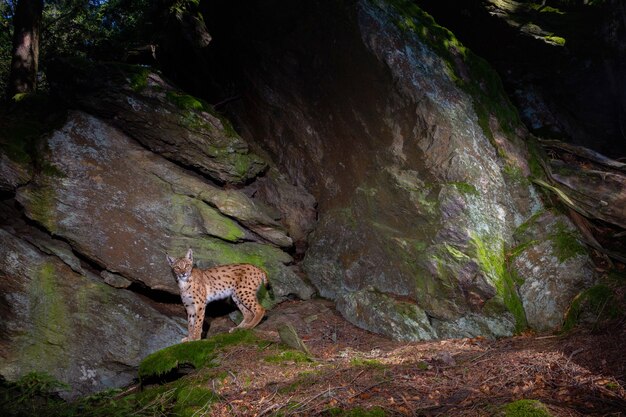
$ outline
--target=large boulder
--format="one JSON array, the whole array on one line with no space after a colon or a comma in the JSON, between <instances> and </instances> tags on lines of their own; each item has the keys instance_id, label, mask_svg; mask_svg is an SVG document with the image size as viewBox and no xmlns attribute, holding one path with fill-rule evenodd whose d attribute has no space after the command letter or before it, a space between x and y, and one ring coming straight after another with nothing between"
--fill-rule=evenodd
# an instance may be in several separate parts
<instances>
[{"instance_id":1,"label":"large boulder","mask_svg":"<svg viewBox=\"0 0 626 417\"><path fill-rule=\"evenodd\" d=\"M51 63L48 73L56 93L65 98L73 108L77 107L107 120L153 152L203 173L219 183L243 184L250 181L267 168L267 162L249 150L248 145L235 131L228 120L221 116L207 103L177 89L156 72L144 67L111 63L105 64L79 60L58 60Z\"/></svg>"},{"instance_id":2,"label":"large boulder","mask_svg":"<svg viewBox=\"0 0 626 417\"><path fill-rule=\"evenodd\" d=\"M268 18L260 20L240 9L212 10L214 16L236 12L240 25L227 33L208 27L229 50L241 50L239 61L246 69L243 81L247 95L229 108L242 128L242 137L260 141L297 184L305 184L319 201L319 219L304 260L304 268L322 296L333 299L344 316L358 326L399 339L410 340L449 337L509 335L527 325L515 275L508 262L508 250L515 245L514 230L544 206L527 177L531 173L524 139L527 134L503 93L498 77L486 63L461 45L457 39L409 1L360 1L346 5L328 1L298 9L282 1L279 14L264 13L260 2L250 8ZM549 257L550 269L568 267ZM245 42L253 36L260 41L253 43ZM542 271L537 279L549 279Z\"/></svg>"},{"instance_id":3,"label":"large boulder","mask_svg":"<svg viewBox=\"0 0 626 417\"><path fill-rule=\"evenodd\" d=\"M54 167L54 174L40 174L26 186L17 189L16 197L28 217L42 225L52 234L67 240L74 249L103 269L152 288L177 293L178 289L165 259L166 252L180 257L189 247L194 249L200 268L224 263L247 262L257 264L268 271L277 299L293 294L306 299L313 292L288 265L293 259L279 247L291 245L291 240L280 224L244 193L215 186L142 147L120 131L95 117L79 112L71 112L65 125L48 139L47 163Z\"/></svg>"},{"instance_id":4,"label":"large boulder","mask_svg":"<svg viewBox=\"0 0 626 417\"><path fill-rule=\"evenodd\" d=\"M62 395L70 398L128 384L136 377L136 367L145 356L155 351L179 342L186 332L183 320L166 317L131 292L112 288L88 271L77 272L81 263L76 257L63 250L64 244L30 228L17 228L5 223L0 229L0 308L3 317L0 323L0 376L12 381L29 372L45 372L72 387ZM65 254L64 259L44 252L26 239L48 248L55 248Z\"/></svg>"},{"instance_id":5,"label":"large boulder","mask_svg":"<svg viewBox=\"0 0 626 417\"><path fill-rule=\"evenodd\" d=\"M522 281L519 288L519 292L529 326L540 331L547 331L561 328L567 310L573 299L582 289L588 288L594 283L594 269L580 235L568 218L550 211L541 212L519 227L515 234L515 239L518 245L512 258L512 266Z\"/></svg>"}]
</instances>

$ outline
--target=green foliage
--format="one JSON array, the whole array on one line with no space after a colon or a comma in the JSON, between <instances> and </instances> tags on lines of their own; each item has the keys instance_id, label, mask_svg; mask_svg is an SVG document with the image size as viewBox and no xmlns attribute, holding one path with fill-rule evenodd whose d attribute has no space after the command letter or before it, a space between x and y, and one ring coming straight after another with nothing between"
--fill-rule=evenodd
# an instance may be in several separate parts
<instances>
[{"instance_id":1,"label":"green foliage","mask_svg":"<svg viewBox=\"0 0 626 417\"><path fill-rule=\"evenodd\" d=\"M66 110L48 95L44 94L27 94L20 97L19 101L14 102L12 112L8 115L2 117L3 122L0 131L0 150L12 160L18 163L30 166L40 172L54 176L60 176L64 175L56 168L50 165L45 161L45 155L47 148L46 135L61 126L66 117Z\"/></svg>"},{"instance_id":2,"label":"green foliage","mask_svg":"<svg viewBox=\"0 0 626 417\"><path fill-rule=\"evenodd\" d=\"M43 27L41 48L44 58L64 55L90 57L98 57L102 59L113 59L121 57L124 47L130 42L139 40L143 34L149 32L145 16L151 9L153 3L148 0L59 0L45 2L43 16Z\"/></svg>"},{"instance_id":3,"label":"green foliage","mask_svg":"<svg viewBox=\"0 0 626 417\"><path fill-rule=\"evenodd\" d=\"M162 12L159 7L161 2L153 2L148 0L53 0L44 2L40 40L40 70L45 70L46 62L53 57L64 56L74 56L94 58L102 60L121 60L129 45L145 44L152 40L155 30L152 26ZM13 27L14 2L0 2L0 90L5 91L10 69ZM46 86L44 78L39 88Z\"/></svg>"},{"instance_id":4,"label":"green foliage","mask_svg":"<svg viewBox=\"0 0 626 417\"><path fill-rule=\"evenodd\" d=\"M245 343L254 343L259 342L257 338L250 330L239 330L235 332L220 334L206 340L200 340L176 344L156 352L148 356L140 363L139 370L139 375L140 379L145 379L151 377L164 375L182 365L185 364L198 368L210 366L219 350L227 346Z\"/></svg>"},{"instance_id":5,"label":"green foliage","mask_svg":"<svg viewBox=\"0 0 626 417\"><path fill-rule=\"evenodd\" d=\"M57 395L58 392L69 389L69 386L60 382L53 377L44 373L32 372L23 376L14 382L0 382L0 415L7 417L13 417L40 416L45 417L55 415L57 406L64 402Z\"/></svg>"},{"instance_id":6,"label":"green foliage","mask_svg":"<svg viewBox=\"0 0 626 417\"><path fill-rule=\"evenodd\" d=\"M503 408L504 417L550 417L551 415L546 408L542 403L536 400L518 400L505 405Z\"/></svg>"}]
</instances>

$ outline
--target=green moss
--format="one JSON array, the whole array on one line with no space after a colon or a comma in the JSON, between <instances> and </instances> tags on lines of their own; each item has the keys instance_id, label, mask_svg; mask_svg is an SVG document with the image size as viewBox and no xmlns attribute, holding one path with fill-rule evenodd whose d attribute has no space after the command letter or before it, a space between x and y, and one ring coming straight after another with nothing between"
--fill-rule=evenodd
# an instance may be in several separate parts
<instances>
[{"instance_id":1,"label":"green moss","mask_svg":"<svg viewBox=\"0 0 626 417\"><path fill-rule=\"evenodd\" d=\"M72 332L70 325L70 320L67 302L60 291L57 282L59 273L53 263L46 262L40 265L35 276L31 281L31 287L28 292L30 298L29 303L30 309L29 314L32 319L32 330L29 336L28 341L22 352L24 362L34 369L49 369L55 366L63 367L65 363L59 363L58 353L58 346L66 346L68 337Z\"/></svg>"},{"instance_id":2,"label":"green moss","mask_svg":"<svg viewBox=\"0 0 626 417\"><path fill-rule=\"evenodd\" d=\"M251 331L243 330L239 330L232 333L220 334L206 340L193 341L174 345L156 352L148 356L140 363L139 370L139 375L140 379L163 375L184 364L188 364L196 368L206 367L210 366L219 350L230 345L246 343L255 343L259 340Z\"/></svg>"},{"instance_id":3,"label":"green moss","mask_svg":"<svg viewBox=\"0 0 626 417\"><path fill-rule=\"evenodd\" d=\"M58 397L57 392L68 387L44 374L29 374L14 383L0 383L0 415L10 417L38 416L43 417L125 417L132 416L139 417L172 416L190 417L210 414L211 405L219 399L218 395L206 388L207 382L191 376L187 376L168 384L144 388L141 392L123 396L120 389L111 389L70 402L65 401Z\"/></svg>"},{"instance_id":4,"label":"green moss","mask_svg":"<svg viewBox=\"0 0 626 417\"><path fill-rule=\"evenodd\" d=\"M188 95L178 91L168 91L166 94L166 98L173 103L179 108L184 110L188 110L205 111L208 105L202 101L190 95Z\"/></svg>"},{"instance_id":5,"label":"green moss","mask_svg":"<svg viewBox=\"0 0 626 417\"><path fill-rule=\"evenodd\" d=\"M551 417L551 415L548 411L546 407L539 401L535 400L528 400L524 399L524 400L515 401L505 405L503 408L504 417Z\"/></svg>"},{"instance_id":6,"label":"green moss","mask_svg":"<svg viewBox=\"0 0 626 417\"><path fill-rule=\"evenodd\" d=\"M603 284L599 284L583 291L576 296L570 305L566 313L562 331L571 331L579 322L581 317L584 312L590 313L594 317L596 322L606 319L613 319L619 316L622 311L615 297L612 289Z\"/></svg>"},{"instance_id":7,"label":"green moss","mask_svg":"<svg viewBox=\"0 0 626 417\"><path fill-rule=\"evenodd\" d=\"M560 262L563 262L573 257L580 255L587 255L587 248L578 240L578 235L575 231L568 228L563 222L559 221L556 225L556 233L550 236L550 240L552 241L555 252L555 254Z\"/></svg>"},{"instance_id":8,"label":"green moss","mask_svg":"<svg viewBox=\"0 0 626 417\"><path fill-rule=\"evenodd\" d=\"M545 36L544 38L547 42L560 46L564 46L566 42L567 41L563 38L558 36L551 35L549 36Z\"/></svg>"},{"instance_id":9,"label":"green moss","mask_svg":"<svg viewBox=\"0 0 626 417\"><path fill-rule=\"evenodd\" d=\"M524 252L529 248L538 244L541 241L535 240L530 240L515 247L509 252L509 256L508 257L509 263Z\"/></svg>"},{"instance_id":10,"label":"green moss","mask_svg":"<svg viewBox=\"0 0 626 417\"><path fill-rule=\"evenodd\" d=\"M452 182L447 184L454 186L459 192L469 195L478 196L481 194L479 192L474 185L468 183L462 182Z\"/></svg>"},{"instance_id":11,"label":"green moss","mask_svg":"<svg viewBox=\"0 0 626 417\"><path fill-rule=\"evenodd\" d=\"M40 186L42 187L32 188L27 191L27 198L29 199L29 203L27 207L29 213L29 217L43 225L48 231L54 234L57 229L57 224L53 214L56 212L55 205L56 205L55 192L53 188L48 186Z\"/></svg>"},{"instance_id":12,"label":"green moss","mask_svg":"<svg viewBox=\"0 0 626 417\"><path fill-rule=\"evenodd\" d=\"M516 228L514 232L514 236L518 239L519 239L527 232L530 227L534 225L538 218L544 214L546 210L541 210L534 214L528 219L523 223Z\"/></svg>"},{"instance_id":13,"label":"green moss","mask_svg":"<svg viewBox=\"0 0 626 417\"><path fill-rule=\"evenodd\" d=\"M494 243L487 242L474 235L471 240L474 248L476 258L483 271L490 277L496 288L497 293L502 300L508 311L514 316L516 323L516 331L519 332L523 330L527 327L527 322L525 312L516 285L519 279L514 272L509 270L506 263L505 249L502 243ZM501 249L492 249L495 247L501 247Z\"/></svg>"},{"instance_id":14,"label":"green moss","mask_svg":"<svg viewBox=\"0 0 626 417\"><path fill-rule=\"evenodd\" d=\"M128 66L127 68L129 75L130 87L136 92L141 92L147 87L148 83L148 77L150 73L149 69L145 67L135 66Z\"/></svg>"},{"instance_id":15,"label":"green moss","mask_svg":"<svg viewBox=\"0 0 626 417\"><path fill-rule=\"evenodd\" d=\"M189 197L185 195L172 194L171 200L174 216L174 223L173 227L181 234L191 236L196 236L199 234L207 234L232 242L237 242L245 237L245 232L237 223L230 218L221 214L220 212L199 199ZM192 207L202 219L202 224L189 223L189 218L186 212Z\"/></svg>"},{"instance_id":16,"label":"green moss","mask_svg":"<svg viewBox=\"0 0 626 417\"><path fill-rule=\"evenodd\" d=\"M285 351L278 353L274 355L267 356L263 359L267 362L272 363L285 363L289 362L302 363L308 363L313 361L308 355L301 351L295 350L285 350Z\"/></svg>"}]
</instances>

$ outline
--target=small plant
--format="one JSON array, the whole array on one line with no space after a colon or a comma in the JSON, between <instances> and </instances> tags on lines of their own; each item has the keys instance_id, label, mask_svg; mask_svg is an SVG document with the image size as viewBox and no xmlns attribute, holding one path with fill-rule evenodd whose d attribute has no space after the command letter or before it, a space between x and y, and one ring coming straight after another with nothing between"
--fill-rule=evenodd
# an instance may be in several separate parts
<instances>
[{"instance_id":1,"label":"small plant","mask_svg":"<svg viewBox=\"0 0 626 417\"><path fill-rule=\"evenodd\" d=\"M71 388L66 384L62 383L49 374L38 372L32 372L23 376L15 382L0 382L0 415L7 416L29 416L33 415L42 416L51 416L55 414L55 409L64 402L58 395L59 392Z\"/></svg>"},{"instance_id":2,"label":"small plant","mask_svg":"<svg viewBox=\"0 0 626 417\"><path fill-rule=\"evenodd\" d=\"M546 408L540 401L534 400L525 400L520 400L506 404L503 408L503 417L551 417L551 415Z\"/></svg>"}]
</instances>

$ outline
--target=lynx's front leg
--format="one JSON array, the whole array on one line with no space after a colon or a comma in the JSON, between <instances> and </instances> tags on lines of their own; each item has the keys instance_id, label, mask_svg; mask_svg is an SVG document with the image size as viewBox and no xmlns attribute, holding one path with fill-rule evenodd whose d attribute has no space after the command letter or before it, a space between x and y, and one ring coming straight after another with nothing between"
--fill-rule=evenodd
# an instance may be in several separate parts
<instances>
[{"instance_id":1,"label":"lynx's front leg","mask_svg":"<svg viewBox=\"0 0 626 417\"><path fill-rule=\"evenodd\" d=\"M201 339L202 326L204 321L205 307L204 303L199 303L191 302L185 305L187 313L188 323L188 336L182 339L182 342L197 340Z\"/></svg>"}]
</instances>

